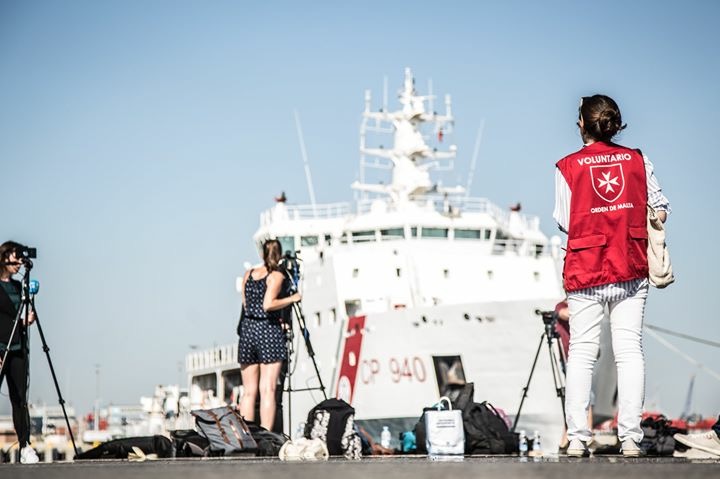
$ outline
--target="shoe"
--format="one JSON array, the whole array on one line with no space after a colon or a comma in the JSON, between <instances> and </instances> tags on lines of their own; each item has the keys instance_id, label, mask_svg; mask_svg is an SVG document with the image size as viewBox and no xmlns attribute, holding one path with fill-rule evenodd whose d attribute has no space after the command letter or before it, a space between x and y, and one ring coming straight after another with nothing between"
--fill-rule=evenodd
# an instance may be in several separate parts
<instances>
[{"instance_id":1,"label":"shoe","mask_svg":"<svg viewBox=\"0 0 720 479\"><path fill-rule=\"evenodd\" d=\"M673 457L677 457L689 459L716 459L720 458L720 456L704 451L694 448L687 448L684 452L677 449L673 452Z\"/></svg>"},{"instance_id":2,"label":"shoe","mask_svg":"<svg viewBox=\"0 0 720 479\"><path fill-rule=\"evenodd\" d=\"M28 445L21 449L20 454L20 462L23 464L35 464L39 462L39 458L36 452L31 446Z\"/></svg>"},{"instance_id":3,"label":"shoe","mask_svg":"<svg viewBox=\"0 0 720 479\"><path fill-rule=\"evenodd\" d=\"M561 454L566 454L570 443L567 441L566 441L558 446L558 453Z\"/></svg>"},{"instance_id":4,"label":"shoe","mask_svg":"<svg viewBox=\"0 0 720 479\"><path fill-rule=\"evenodd\" d=\"M645 456L645 453L633 439L627 439L622 442L621 450L624 457L638 457Z\"/></svg>"},{"instance_id":5,"label":"shoe","mask_svg":"<svg viewBox=\"0 0 720 479\"><path fill-rule=\"evenodd\" d=\"M676 434L673 436L676 441L691 448L697 449L716 455L720 456L720 439L715 431L710 431L705 433L691 434Z\"/></svg>"},{"instance_id":6,"label":"shoe","mask_svg":"<svg viewBox=\"0 0 720 479\"><path fill-rule=\"evenodd\" d=\"M568 457L589 457L590 454L584 442L578 439L572 439L569 444L566 453Z\"/></svg>"}]
</instances>

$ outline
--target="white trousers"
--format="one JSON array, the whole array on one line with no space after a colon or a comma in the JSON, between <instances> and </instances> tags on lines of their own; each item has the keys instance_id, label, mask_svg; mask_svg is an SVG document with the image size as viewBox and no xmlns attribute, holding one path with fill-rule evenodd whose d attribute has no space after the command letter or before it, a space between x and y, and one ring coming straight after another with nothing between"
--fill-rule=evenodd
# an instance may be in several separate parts
<instances>
[{"instance_id":1,"label":"white trousers","mask_svg":"<svg viewBox=\"0 0 720 479\"><path fill-rule=\"evenodd\" d=\"M612 345L616 363L618 384L618 437L621 441L631 439L638 443L643 439L643 433L640 425L644 399L645 377L645 366L642 342L642 327L648 288L646 284L622 299L616 300L598 295L591 299L588 295L570 293L568 300L570 319L570 347L566 380L566 407L568 440L579 439L586 442L592 438L587 422L587 415L590 399L593 369L598 356L602 320L605 315L606 306L609 313L612 338Z\"/></svg>"}]
</instances>

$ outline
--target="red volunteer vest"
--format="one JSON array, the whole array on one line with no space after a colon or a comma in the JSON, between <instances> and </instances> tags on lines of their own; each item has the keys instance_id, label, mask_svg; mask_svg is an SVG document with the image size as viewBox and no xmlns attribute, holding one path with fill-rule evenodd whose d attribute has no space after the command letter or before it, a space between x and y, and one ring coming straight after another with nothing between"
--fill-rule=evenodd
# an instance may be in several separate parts
<instances>
[{"instance_id":1,"label":"red volunteer vest","mask_svg":"<svg viewBox=\"0 0 720 479\"><path fill-rule=\"evenodd\" d=\"M570 292L585 288L640 278L648 277L647 246L647 185L643 156L637 151L610 143L596 142L560 160L556 165L564 177L571 191L570 215L568 233L568 241L563 273L565 291Z\"/></svg>"}]
</instances>

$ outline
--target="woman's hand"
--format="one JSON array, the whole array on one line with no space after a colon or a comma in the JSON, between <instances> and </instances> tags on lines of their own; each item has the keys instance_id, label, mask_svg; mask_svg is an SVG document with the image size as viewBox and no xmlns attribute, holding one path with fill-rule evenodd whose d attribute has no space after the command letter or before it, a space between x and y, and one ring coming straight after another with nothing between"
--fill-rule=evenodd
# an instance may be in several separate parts
<instances>
[{"instance_id":1,"label":"woman's hand","mask_svg":"<svg viewBox=\"0 0 720 479\"><path fill-rule=\"evenodd\" d=\"M300 302L302 299L302 297L300 293L298 292L290 296L290 298L294 304L295 303Z\"/></svg>"},{"instance_id":2,"label":"woman's hand","mask_svg":"<svg viewBox=\"0 0 720 479\"><path fill-rule=\"evenodd\" d=\"M36 319L36 315L34 311L32 309L29 314L29 317L23 321L25 326L28 326L34 323Z\"/></svg>"}]
</instances>

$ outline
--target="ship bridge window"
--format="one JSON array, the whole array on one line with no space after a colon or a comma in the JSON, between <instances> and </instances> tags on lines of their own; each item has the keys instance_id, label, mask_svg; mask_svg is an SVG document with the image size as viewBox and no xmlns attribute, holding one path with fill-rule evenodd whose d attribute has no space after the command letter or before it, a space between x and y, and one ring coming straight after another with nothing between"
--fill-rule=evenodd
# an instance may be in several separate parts
<instances>
[{"instance_id":1,"label":"ship bridge window","mask_svg":"<svg viewBox=\"0 0 720 479\"><path fill-rule=\"evenodd\" d=\"M224 388L223 386L224 393L223 400L229 404L238 404L240 397L240 387L242 384L241 371L239 368L226 371L222 373Z\"/></svg>"},{"instance_id":2,"label":"ship bridge window","mask_svg":"<svg viewBox=\"0 0 720 479\"><path fill-rule=\"evenodd\" d=\"M418 237L418 227L412 227L411 230L411 237Z\"/></svg>"},{"instance_id":3,"label":"ship bridge window","mask_svg":"<svg viewBox=\"0 0 720 479\"><path fill-rule=\"evenodd\" d=\"M427 228L423 227L421 231L422 237L427 238L448 238L448 228Z\"/></svg>"},{"instance_id":4,"label":"ship bridge window","mask_svg":"<svg viewBox=\"0 0 720 479\"><path fill-rule=\"evenodd\" d=\"M456 239L473 239L477 240L481 239L482 230L476 229L455 229L454 234Z\"/></svg>"},{"instance_id":5,"label":"ship bridge window","mask_svg":"<svg viewBox=\"0 0 720 479\"><path fill-rule=\"evenodd\" d=\"M288 251L294 252L296 249L295 244L295 240L293 236L280 236L277 238L281 245L282 249L283 252Z\"/></svg>"},{"instance_id":6,"label":"ship bridge window","mask_svg":"<svg viewBox=\"0 0 720 479\"><path fill-rule=\"evenodd\" d=\"M375 241L375 232L372 230L368 230L364 231L356 231L352 232L352 240L354 243L359 242L366 242Z\"/></svg>"},{"instance_id":7,"label":"ship bridge window","mask_svg":"<svg viewBox=\"0 0 720 479\"><path fill-rule=\"evenodd\" d=\"M217 378L215 373L211 373L193 377L191 382L193 386L197 385L202 391L212 391L213 395L217 396Z\"/></svg>"},{"instance_id":8,"label":"ship bridge window","mask_svg":"<svg viewBox=\"0 0 720 479\"><path fill-rule=\"evenodd\" d=\"M496 254L504 253L507 250L510 243L511 242L508 235L503 232L499 230L496 232L495 241L493 247L493 253Z\"/></svg>"},{"instance_id":9,"label":"ship bridge window","mask_svg":"<svg viewBox=\"0 0 720 479\"><path fill-rule=\"evenodd\" d=\"M326 234L324 235L325 243L327 246L331 246L332 244L332 237L330 234Z\"/></svg>"},{"instance_id":10,"label":"ship bridge window","mask_svg":"<svg viewBox=\"0 0 720 479\"><path fill-rule=\"evenodd\" d=\"M318 241L318 236L302 236L301 239L301 246L303 247L307 247L314 246L318 245L319 239Z\"/></svg>"},{"instance_id":11,"label":"ship bridge window","mask_svg":"<svg viewBox=\"0 0 720 479\"><path fill-rule=\"evenodd\" d=\"M485 240L489 240L491 239L492 231L488 229L484 230L484 238Z\"/></svg>"},{"instance_id":12,"label":"ship bridge window","mask_svg":"<svg viewBox=\"0 0 720 479\"><path fill-rule=\"evenodd\" d=\"M387 240L404 239L404 228L400 227L396 227L398 228L380 229L381 235L381 240Z\"/></svg>"}]
</instances>

